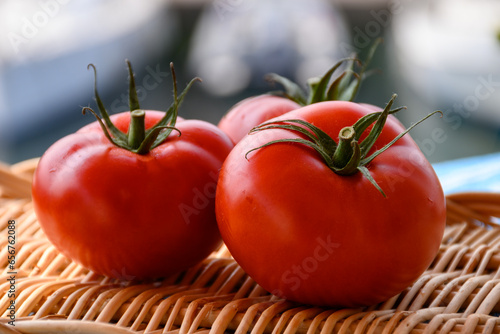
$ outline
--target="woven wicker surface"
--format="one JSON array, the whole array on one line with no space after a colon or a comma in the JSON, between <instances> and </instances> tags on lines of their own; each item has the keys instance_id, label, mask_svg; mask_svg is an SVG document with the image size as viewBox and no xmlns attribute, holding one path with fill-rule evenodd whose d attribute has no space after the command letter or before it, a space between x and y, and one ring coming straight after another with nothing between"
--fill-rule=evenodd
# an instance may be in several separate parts
<instances>
[{"instance_id":1,"label":"woven wicker surface","mask_svg":"<svg viewBox=\"0 0 500 334\"><path fill-rule=\"evenodd\" d=\"M270 295L256 284L234 261L224 247L196 267L168 279L151 283L117 281L93 274L61 255L48 241L39 227L30 200L30 182L37 160L32 160L11 166L0 164L0 260L2 271L0 275L0 333L175 333L204 332L223 333L227 332L246 333L500 333L500 229L494 222L500 215L500 194L482 193L464 193L447 196L448 222L440 251L431 267L407 290L382 304L362 309L328 309L306 306L282 300ZM16 237L15 248L15 295L15 326L9 325L9 307L13 300L9 296L11 272L8 261L8 242L9 220L14 220Z\"/></svg>"}]
</instances>

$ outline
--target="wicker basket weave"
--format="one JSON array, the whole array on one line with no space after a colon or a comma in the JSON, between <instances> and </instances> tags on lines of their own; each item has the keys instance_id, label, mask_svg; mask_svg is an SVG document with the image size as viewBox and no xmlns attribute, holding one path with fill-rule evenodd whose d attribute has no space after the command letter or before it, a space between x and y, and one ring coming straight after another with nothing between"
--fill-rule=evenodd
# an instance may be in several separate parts
<instances>
[{"instance_id":1,"label":"wicker basket weave","mask_svg":"<svg viewBox=\"0 0 500 334\"><path fill-rule=\"evenodd\" d=\"M183 333L202 332L225 333L401 333L500 333L500 228L495 221L500 215L500 194L486 193L461 193L447 196L448 221L440 251L431 267L407 290L382 304L362 309L328 309L306 306L279 299L269 294L260 287L238 266L224 247L196 267L178 275L155 283L127 283L96 275L65 258L49 243L39 226L30 201L31 177L37 162L36 158L11 166L0 164L0 260L2 271L0 275L0 333ZM11 277L8 260L8 220L14 220L16 228L15 298L15 327L11 323L9 307L13 300L9 295Z\"/></svg>"}]
</instances>

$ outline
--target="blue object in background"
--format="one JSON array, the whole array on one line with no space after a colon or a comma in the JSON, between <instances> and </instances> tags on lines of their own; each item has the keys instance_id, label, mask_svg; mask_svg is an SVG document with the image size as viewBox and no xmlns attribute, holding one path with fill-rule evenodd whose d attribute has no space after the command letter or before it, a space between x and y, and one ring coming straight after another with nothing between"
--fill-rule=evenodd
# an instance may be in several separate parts
<instances>
[{"instance_id":1,"label":"blue object in background","mask_svg":"<svg viewBox=\"0 0 500 334\"><path fill-rule=\"evenodd\" d=\"M487 192L500 192L500 152L486 155L477 156L442 162L434 164L433 166L441 182L445 194L470 191Z\"/></svg>"}]
</instances>

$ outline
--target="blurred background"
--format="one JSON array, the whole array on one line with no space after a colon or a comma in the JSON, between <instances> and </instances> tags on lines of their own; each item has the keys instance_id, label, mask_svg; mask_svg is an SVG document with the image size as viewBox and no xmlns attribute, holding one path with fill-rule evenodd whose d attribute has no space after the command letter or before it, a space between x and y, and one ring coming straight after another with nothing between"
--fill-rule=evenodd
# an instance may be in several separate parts
<instances>
[{"instance_id":1,"label":"blurred background","mask_svg":"<svg viewBox=\"0 0 500 334\"><path fill-rule=\"evenodd\" d=\"M91 62L97 67L99 92L110 114L127 110L128 77L124 59L129 59L134 67L141 105L144 109L166 110L172 101L172 87L169 63L174 62L180 89L195 75L204 81L195 85L180 109L180 115L186 118L199 118L216 124L232 105L244 98L274 89L263 79L266 73L275 72L305 85L307 78L322 74L338 60L356 51L362 58L375 40L381 36L384 41L377 51L371 67L381 71L364 82L356 100L384 106L394 92L398 94L397 104L409 107L398 116L407 127L433 110L443 110L443 118L434 117L412 131L412 135L430 162L436 162L500 151L500 0L420 0L152 0L148 1L118 0L5 0L0 2L0 161L11 163L39 156L56 140L93 121L93 116L80 114L83 106L95 107L93 90L94 76L86 67Z\"/></svg>"}]
</instances>

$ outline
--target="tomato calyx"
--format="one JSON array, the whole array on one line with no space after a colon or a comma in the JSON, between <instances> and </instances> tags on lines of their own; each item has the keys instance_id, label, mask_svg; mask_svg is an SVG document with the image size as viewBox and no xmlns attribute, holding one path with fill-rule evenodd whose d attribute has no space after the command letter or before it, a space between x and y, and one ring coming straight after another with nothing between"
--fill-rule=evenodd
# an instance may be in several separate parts
<instances>
[{"instance_id":1,"label":"tomato calyx","mask_svg":"<svg viewBox=\"0 0 500 334\"><path fill-rule=\"evenodd\" d=\"M323 76L312 78L307 81L308 92L304 91L300 86L289 79L274 73L266 75L267 80L273 83L277 83L283 86L285 92L271 92L271 94L282 95L302 106L308 105L324 101L342 100L343 101L354 101L363 80L374 71L366 71L369 65L379 44L381 43L381 39L377 39L368 52L364 63L354 54L350 57L342 59L332 66ZM345 68L340 75L332 80L333 74L345 63ZM354 70L358 65L359 71Z\"/></svg>"},{"instance_id":2,"label":"tomato calyx","mask_svg":"<svg viewBox=\"0 0 500 334\"><path fill-rule=\"evenodd\" d=\"M92 64L88 64L88 69L92 68L94 72L94 93L100 115L95 112L91 107L83 107L82 113L90 112L94 115L102 129L105 136L111 143L119 147L135 153L143 155L148 153L153 149L163 143L166 139L174 130L178 132L180 137L181 133L175 126L178 114L178 109L188 91L195 82L201 80L198 78L194 78L189 82L184 90L178 96L176 76L172 62L170 66L172 76L174 93L173 94L174 100L165 113L164 117L150 129L145 129L145 111L140 106L131 63L126 59L129 75L129 108L131 118L129 128L127 133L123 132L116 127L111 120L107 111L98 93L97 86L97 68Z\"/></svg>"},{"instance_id":3,"label":"tomato calyx","mask_svg":"<svg viewBox=\"0 0 500 334\"><path fill-rule=\"evenodd\" d=\"M340 130L338 143L326 133L316 126L303 120L294 119L266 122L252 129L249 134L271 129L285 129L302 134L306 138L290 138L274 140L248 151L245 156L248 160L249 153L273 144L286 142L297 143L309 146L319 153L328 167L334 172L340 175L347 176L361 172L380 193L386 198L385 193L373 178L368 170L367 165L420 123L438 112L442 115L442 111L434 111L409 127L384 146L369 155L368 154L379 137L385 125L388 115L396 113L406 107L391 108L397 96L395 93L382 111L371 113L361 117L354 125L345 127ZM373 124L369 134L361 141L362 134Z\"/></svg>"}]
</instances>

